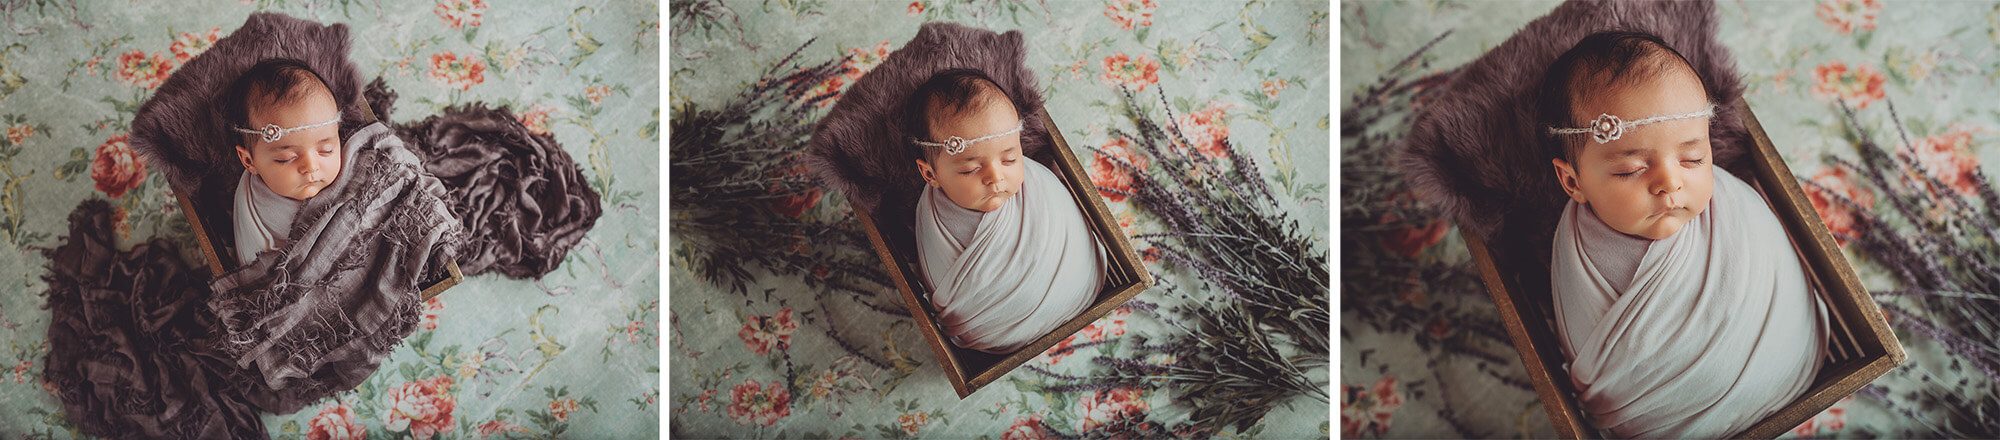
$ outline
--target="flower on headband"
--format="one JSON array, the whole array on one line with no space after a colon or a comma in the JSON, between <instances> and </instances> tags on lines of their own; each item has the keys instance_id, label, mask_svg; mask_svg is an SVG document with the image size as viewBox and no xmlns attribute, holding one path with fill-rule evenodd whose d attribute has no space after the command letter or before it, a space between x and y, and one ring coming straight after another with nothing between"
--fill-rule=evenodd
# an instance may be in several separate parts
<instances>
[{"instance_id":1,"label":"flower on headband","mask_svg":"<svg viewBox=\"0 0 2000 440\"><path fill-rule=\"evenodd\" d=\"M961 153L964 149L966 145L966 140L957 136L952 136L942 142L946 153L953 155Z\"/></svg>"},{"instance_id":2,"label":"flower on headband","mask_svg":"<svg viewBox=\"0 0 2000 440\"><path fill-rule=\"evenodd\" d=\"M1600 144L1619 139L1622 135L1625 127L1622 120L1615 116L1607 114L1601 114L1591 123L1592 136L1595 141Z\"/></svg>"}]
</instances>

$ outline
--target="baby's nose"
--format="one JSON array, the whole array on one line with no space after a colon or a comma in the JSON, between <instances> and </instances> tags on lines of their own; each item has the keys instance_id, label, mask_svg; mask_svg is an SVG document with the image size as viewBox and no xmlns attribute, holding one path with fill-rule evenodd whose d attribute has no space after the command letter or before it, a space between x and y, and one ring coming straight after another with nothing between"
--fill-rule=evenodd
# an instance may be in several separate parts
<instances>
[{"instance_id":1,"label":"baby's nose","mask_svg":"<svg viewBox=\"0 0 2000 440\"><path fill-rule=\"evenodd\" d=\"M302 176L309 177L315 176L323 170L325 165L324 160L316 158L305 158L299 161L300 163L297 169Z\"/></svg>"},{"instance_id":2,"label":"baby's nose","mask_svg":"<svg viewBox=\"0 0 2000 440\"><path fill-rule=\"evenodd\" d=\"M1676 174L1672 172L1667 172L1659 179L1655 180L1655 185L1653 189L1656 194L1668 194L1679 191L1683 186L1683 180Z\"/></svg>"}]
</instances>

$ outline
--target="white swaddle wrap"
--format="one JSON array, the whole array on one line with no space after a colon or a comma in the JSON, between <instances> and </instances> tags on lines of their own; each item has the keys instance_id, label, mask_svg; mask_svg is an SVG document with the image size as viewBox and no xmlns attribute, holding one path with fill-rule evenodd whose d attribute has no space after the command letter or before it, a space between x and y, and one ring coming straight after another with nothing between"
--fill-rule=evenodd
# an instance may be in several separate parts
<instances>
[{"instance_id":1,"label":"white swaddle wrap","mask_svg":"<svg viewBox=\"0 0 2000 440\"><path fill-rule=\"evenodd\" d=\"M922 272L933 289L930 302L937 308L939 322L957 346L993 353L1011 353L1081 313L1094 302L1103 275L1098 247L1079 208L1059 179L1041 164L1028 159L1021 192L994 211L979 215L970 237L958 237L951 224L969 219L963 211L973 212L951 202L938 188L927 188L919 198L915 225L918 257Z\"/></svg>"},{"instance_id":2,"label":"white swaddle wrap","mask_svg":"<svg viewBox=\"0 0 2000 440\"><path fill-rule=\"evenodd\" d=\"M1649 242L1635 267L1584 254L1591 241L1630 239L1602 224L1595 214L1572 200L1564 209L1555 237L1551 264L1555 322L1578 402L1598 426L1619 437L1672 438L1731 436L1789 403L1812 385L1825 352L1822 309L1813 296L1799 258L1770 206L1747 184L1727 172L1716 171L1714 194L1706 211L1669 238ZM1636 268L1626 282L1613 283L1619 274L1606 273L1619 267Z\"/></svg>"},{"instance_id":3,"label":"white swaddle wrap","mask_svg":"<svg viewBox=\"0 0 2000 440\"><path fill-rule=\"evenodd\" d=\"M279 249L290 241L289 234L292 220L304 202L276 194L261 179L246 171L241 174L234 197L234 237L236 241L236 254L240 264L247 265L254 261L258 254L265 251Z\"/></svg>"}]
</instances>

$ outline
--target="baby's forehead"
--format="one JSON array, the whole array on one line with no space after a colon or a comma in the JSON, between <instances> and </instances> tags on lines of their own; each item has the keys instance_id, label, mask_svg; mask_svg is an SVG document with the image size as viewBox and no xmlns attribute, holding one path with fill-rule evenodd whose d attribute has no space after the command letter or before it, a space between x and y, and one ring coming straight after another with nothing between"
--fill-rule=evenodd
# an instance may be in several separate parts
<instances>
[{"instance_id":1,"label":"baby's forehead","mask_svg":"<svg viewBox=\"0 0 2000 440\"><path fill-rule=\"evenodd\" d=\"M1609 114L1631 121L1657 114L1673 113L1694 110L1684 107L1709 103L1708 92L1701 78L1690 69L1664 69L1654 74L1610 84L1588 84L1595 81L1587 80L1571 84L1569 92L1572 116L1586 121L1601 114Z\"/></svg>"},{"instance_id":2,"label":"baby's forehead","mask_svg":"<svg viewBox=\"0 0 2000 440\"><path fill-rule=\"evenodd\" d=\"M961 106L956 108L943 99L935 98L928 101L925 110L934 124L944 124L970 122L993 113L1017 112L1010 97L996 87L981 87Z\"/></svg>"},{"instance_id":3,"label":"baby's forehead","mask_svg":"<svg viewBox=\"0 0 2000 440\"><path fill-rule=\"evenodd\" d=\"M280 113L307 112L321 110L337 113L339 109L331 93L323 90L306 92L289 98L265 95L256 97L245 104L245 110L248 116L253 117Z\"/></svg>"}]
</instances>

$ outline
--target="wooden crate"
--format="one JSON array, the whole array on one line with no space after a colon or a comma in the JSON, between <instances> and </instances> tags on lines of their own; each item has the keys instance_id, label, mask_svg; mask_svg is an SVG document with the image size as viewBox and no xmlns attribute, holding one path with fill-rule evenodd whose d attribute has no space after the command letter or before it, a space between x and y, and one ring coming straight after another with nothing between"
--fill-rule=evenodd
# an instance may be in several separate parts
<instances>
[{"instance_id":1,"label":"wooden crate","mask_svg":"<svg viewBox=\"0 0 2000 440\"><path fill-rule=\"evenodd\" d=\"M238 267L233 238L232 195L221 190L217 185L208 184L196 189L171 188L180 208L194 233L212 277L219 277L223 274ZM417 284L425 286L421 292L422 298L427 300L460 283L463 279L462 272L454 260L446 260L445 273L432 280L426 280ZM365 97L359 97L360 105L365 109L369 108ZM370 122L376 121L371 109L366 116ZM214 179L203 179L205 183Z\"/></svg>"},{"instance_id":2,"label":"wooden crate","mask_svg":"<svg viewBox=\"0 0 2000 440\"><path fill-rule=\"evenodd\" d=\"M1833 315L1828 358L1809 390L1774 414L1731 436L1738 438L1772 438L1789 431L1903 362L1906 355L1878 307L1865 289L1747 104L1739 104L1743 122L1755 143L1751 156L1756 176L1752 183L1769 201L1796 248L1806 261L1808 276ZM1500 272L1483 236L1461 228L1466 244L1538 395L1559 436L1570 439L1601 436L1578 407L1569 377L1561 367L1564 358L1555 332L1548 320L1552 316L1551 304L1538 304Z\"/></svg>"},{"instance_id":3,"label":"wooden crate","mask_svg":"<svg viewBox=\"0 0 2000 440\"><path fill-rule=\"evenodd\" d=\"M1106 268L1105 281L1093 305L1055 330L1011 354L999 355L958 347L950 343L944 331L935 321L936 311L928 299L931 289L923 284L912 239L885 240L884 230L900 234L912 234L911 219L877 221L867 210L855 210L856 216L863 225L877 255L899 291L919 331L937 356L938 362L961 399L989 384L1120 306L1152 284L1152 276L1148 273L1059 130L1044 110L1038 114L1051 139L1051 147L1030 158L1044 164L1062 180L1080 207L1100 245Z\"/></svg>"}]
</instances>

